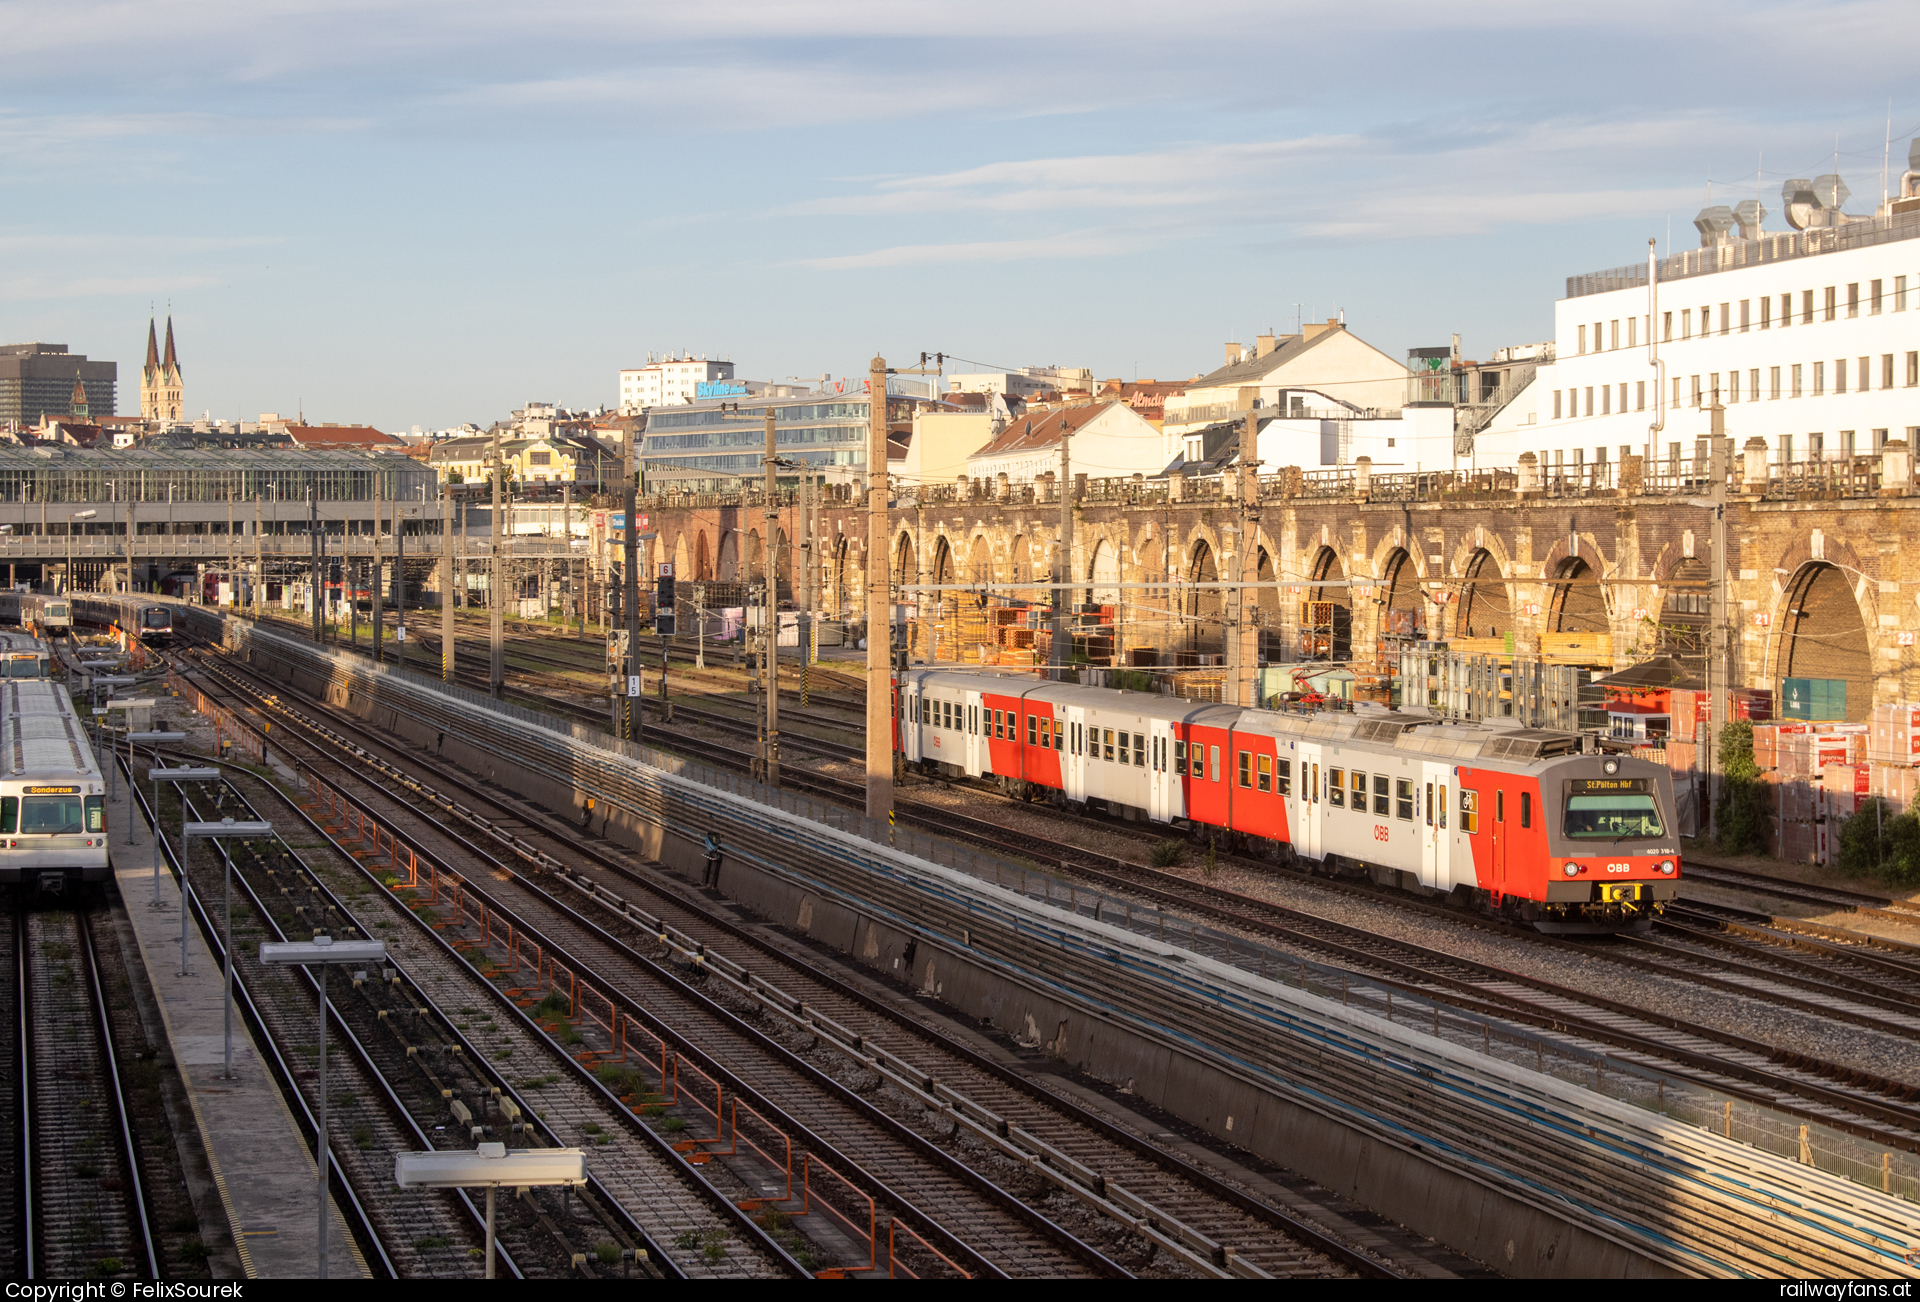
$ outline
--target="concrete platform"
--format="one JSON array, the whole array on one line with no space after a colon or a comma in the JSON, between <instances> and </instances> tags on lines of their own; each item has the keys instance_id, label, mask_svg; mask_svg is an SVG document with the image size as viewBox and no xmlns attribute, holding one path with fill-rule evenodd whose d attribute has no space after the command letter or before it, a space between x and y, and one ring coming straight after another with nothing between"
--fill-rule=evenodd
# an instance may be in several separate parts
<instances>
[{"instance_id":1,"label":"concrete platform","mask_svg":"<svg viewBox=\"0 0 1920 1302\"><path fill-rule=\"evenodd\" d=\"M153 883L151 833L135 802L130 808L125 784L116 774L115 799L109 808L114 873L201 1137L246 1278L313 1278L317 1272L316 1167L301 1130L240 1016L234 1022L234 1080L223 1079L223 973L194 926L188 926L187 975L180 974L181 894L163 866L157 896ZM337 1206L330 1206L329 1275L336 1279L372 1278ZM133 842L125 840L131 813Z\"/></svg>"}]
</instances>

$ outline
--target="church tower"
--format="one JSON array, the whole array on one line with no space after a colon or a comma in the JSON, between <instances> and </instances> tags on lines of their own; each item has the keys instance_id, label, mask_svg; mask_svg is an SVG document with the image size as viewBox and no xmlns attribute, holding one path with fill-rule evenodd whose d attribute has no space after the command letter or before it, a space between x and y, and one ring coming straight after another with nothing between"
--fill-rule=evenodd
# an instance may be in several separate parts
<instances>
[{"instance_id":1,"label":"church tower","mask_svg":"<svg viewBox=\"0 0 1920 1302\"><path fill-rule=\"evenodd\" d=\"M70 412L72 416L83 420L88 417L90 409L88 398L83 382L80 378L76 378L74 387L70 397Z\"/></svg>"},{"instance_id":2,"label":"church tower","mask_svg":"<svg viewBox=\"0 0 1920 1302\"><path fill-rule=\"evenodd\" d=\"M141 396L142 419L175 421L182 418L183 404L183 381L177 356L171 319L169 314L163 354L159 345L154 320L150 318L148 347L142 373Z\"/></svg>"}]
</instances>

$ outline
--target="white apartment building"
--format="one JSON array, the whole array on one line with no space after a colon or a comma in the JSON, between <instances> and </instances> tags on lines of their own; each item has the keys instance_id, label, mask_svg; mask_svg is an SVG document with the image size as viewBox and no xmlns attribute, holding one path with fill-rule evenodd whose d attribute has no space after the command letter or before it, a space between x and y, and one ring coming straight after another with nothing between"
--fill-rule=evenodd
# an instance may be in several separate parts
<instances>
[{"instance_id":1,"label":"white apartment building","mask_svg":"<svg viewBox=\"0 0 1920 1302\"><path fill-rule=\"evenodd\" d=\"M703 396L698 391L698 385L734 379L734 364L729 361L710 360L703 355L697 358L690 354L663 354L657 358L650 352L646 366L620 370L619 375L620 393L618 407L621 414L632 414L654 407L692 402Z\"/></svg>"},{"instance_id":2,"label":"white apartment building","mask_svg":"<svg viewBox=\"0 0 1920 1302\"><path fill-rule=\"evenodd\" d=\"M1511 424L1482 436L1476 459L1482 464L1508 464L1533 451L1548 474L1644 455L1649 473L1675 473L1704 454L1712 404L1721 403L1736 455L1753 437L1763 438L1776 465L1874 453L1891 438L1920 439L1920 197L1896 199L1871 218L1844 216L1835 205L1809 219L1802 192L1789 196L1789 220L1807 228L1775 234L1759 229L1764 212L1754 200L1741 205L1740 234L1731 233L1728 209L1707 209L1697 221L1704 244L1660 261L1657 308L1650 304L1645 262L1568 279L1568 295L1555 306L1557 361L1539 368L1532 390L1536 424ZM1897 194L1920 191L1920 174L1908 172ZM1663 376L1651 364L1650 339L1657 342Z\"/></svg>"},{"instance_id":3,"label":"white apartment building","mask_svg":"<svg viewBox=\"0 0 1920 1302\"><path fill-rule=\"evenodd\" d=\"M1029 366L1014 371L961 373L945 377L949 393L991 393L1024 399L1040 393L1056 392L1064 395L1071 391L1092 392L1093 382L1091 368L1066 368L1055 366Z\"/></svg>"}]
</instances>

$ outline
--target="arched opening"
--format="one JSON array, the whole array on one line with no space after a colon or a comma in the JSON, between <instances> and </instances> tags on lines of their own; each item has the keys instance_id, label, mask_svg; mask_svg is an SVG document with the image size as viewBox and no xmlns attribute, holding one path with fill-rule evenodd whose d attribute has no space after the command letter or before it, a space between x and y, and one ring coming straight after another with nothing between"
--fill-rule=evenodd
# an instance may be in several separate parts
<instances>
[{"instance_id":1,"label":"arched opening","mask_svg":"<svg viewBox=\"0 0 1920 1302\"><path fill-rule=\"evenodd\" d=\"M697 536L693 560L694 569L693 574L696 580L704 582L713 580L713 570L707 537L703 529Z\"/></svg>"},{"instance_id":2,"label":"arched opening","mask_svg":"<svg viewBox=\"0 0 1920 1302\"><path fill-rule=\"evenodd\" d=\"M936 584L949 584L957 581L951 548L945 536L939 536L935 540L931 566L932 582ZM942 599L952 594L938 594Z\"/></svg>"},{"instance_id":3,"label":"arched opening","mask_svg":"<svg viewBox=\"0 0 1920 1302\"><path fill-rule=\"evenodd\" d=\"M1224 629L1221 622L1224 603L1222 592L1216 588L1196 587L1190 588L1187 603L1189 645L1191 649L1211 648L1223 642ZM1218 573L1212 548L1203 538L1193 543L1188 570L1188 581L1194 585L1218 583Z\"/></svg>"},{"instance_id":4,"label":"arched opening","mask_svg":"<svg viewBox=\"0 0 1920 1302\"><path fill-rule=\"evenodd\" d=\"M784 530L779 530L775 532L776 546L775 567L779 583L791 598L794 572L793 567L794 550Z\"/></svg>"},{"instance_id":5,"label":"arched opening","mask_svg":"<svg viewBox=\"0 0 1920 1302\"><path fill-rule=\"evenodd\" d=\"M1345 586L1314 586L1311 590L1301 627L1301 654L1304 659L1343 662L1351 660L1351 589ZM1330 546L1321 546L1308 572L1315 585L1344 584L1347 574L1336 552Z\"/></svg>"},{"instance_id":6,"label":"arched opening","mask_svg":"<svg viewBox=\"0 0 1920 1302\"><path fill-rule=\"evenodd\" d=\"M894 551L894 560L892 570L892 579L895 585L919 582L919 567L912 537L904 531L898 538Z\"/></svg>"},{"instance_id":7,"label":"arched opening","mask_svg":"<svg viewBox=\"0 0 1920 1302\"><path fill-rule=\"evenodd\" d=\"M742 577L747 582L757 582L765 579L765 567L762 539L757 529L746 534L745 571Z\"/></svg>"},{"instance_id":8,"label":"arched opening","mask_svg":"<svg viewBox=\"0 0 1920 1302\"><path fill-rule=\"evenodd\" d=\"M1562 559L1555 567L1552 603L1549 614L1548 631L1564 633L1598 633L1608 631L1607 611L1598 576L1587 562L1576 556Z\"/></svg>"},{"instance_id":9,"label":"arched opening","mask_svg":"<svg viewBox=\"0 0 1920 1302\"><path fill-rule=\"evenodd\" d=\"M740 567L739 542L740 536L738 530L730 530L721 537L718 552L718 558L716 571L718 580L722 582L742 582Z\"/></svg>"},{"instance_id":10,"label":"arched opening","mask_svg":"<svg viewBox=\"0 0 1920 1302\"><path fill-rule=\"evenodd\" d=\"M1397 548L1388 557L1383 570L1383 590L1378 596L1382 609L1381 636L1416 640L1425 638L1427 633L1425 602L1420 587L1419 578L1408 551Z\"/></svg>"},{"instance_id":11,"label":"arched opening","mask_svg":"<svg viewBox=\"0 0 1920 1302\"><path fill-rule=\"evenodd\" d=\"M1120 591L1117 585L1120 581L1118 551L1109 540L1101 539L1097 544L1089 568L1089 577L1092 584L1088 600L1093 604L1118 604Z\"/></svg>"},{"instance_id":12,"label":"arched opening","mask_svg":"<svg viewBox=\"0 0 1920 1302\"><path fill-rule=\"evenodd\" d=\"M1873 680L1866 626L1845 570L1823 562L1812 562L1802 566L1788 585L1782 624L1779 666L1783 706L1788 704L1784 679L1810 679L1845 685L1844 718L1849 721L1866 720L1873 703ZM1836 707L1812 717L1841 717L1830 687L1816 695Z\"/></svg>"},{"instance_id":13,"label":"arched opening","mask_svg":"<svg viewBox=\"0 0 1920 1302\"><path fill-rule=\"evenodd\" d=\"M1680 562L1669 577L1669 585L1664 596L1658 632L1658 644L1661 652L1697 665L1703 661L1711 608L1710 573L1708 565L1698 558L1687 558Z\"/></svg>"},{"instance_id":14,"label":"arched opening","mask_svg":"<svg viewBox=\"0 0 1920 1302\"><path fill-rule=\"evenodd\" d=\"M1261 586L1245 596L1245 603L1256 623L1260 659L1265 663L1277 662L1286 658L1280 643L1280 625L1281 597L1276 584L1277 574L1272 558L1264 546L1257 549L1256 577Z\"/></svg>"},{"instance_id":15,"label":"arched opening","mask_svg":"<svg viewBox=\"0 0 1920 1302\"><path fill-rule=\"evenodd\" d=\"M992 548L985 535L978 535L973 539L968 556L966 582L985 585L994 582L995 578L992 560Z\"/></svg>"},{"instance_id":16,"label":"arched opening","mask_svg":"<svg viewBox=\"0 0 1920 1302\"><path fill-rule=\"evenodd\" d=\"M1483 548L1475 551L1468 560L1458 602L1457 631L1461 637L1500 637L1513 633L1510 596L1497 562L1489 551Z\"/></svg>"},{"instance_id":17,"label":"arched opening","mask_svg":"<svg viewBox=\"0 0 1920 1302\"><path fill-rule=\"evenodd\" d=\"M1033 580L1032 566L1027 538L1022 534L1013 538L1008 555L1010 581L1019 585ZM1034 600L1036 595L1032 590L1020 589L1010 594L1015 598L1029 601Z\"/></svg>"},{"instance_id":18,"label":"arched opening","mask_svg":"<svg viewBox=\"0 0 1920 1302\"><path fill-rule=\"evenodd\" d=\"M684 531L677 539L673 549L671 558L674 566L674 573L677 579L690 580L693 572L690 567L690 557L687 537Z\"/></svg>"}]
</instances>

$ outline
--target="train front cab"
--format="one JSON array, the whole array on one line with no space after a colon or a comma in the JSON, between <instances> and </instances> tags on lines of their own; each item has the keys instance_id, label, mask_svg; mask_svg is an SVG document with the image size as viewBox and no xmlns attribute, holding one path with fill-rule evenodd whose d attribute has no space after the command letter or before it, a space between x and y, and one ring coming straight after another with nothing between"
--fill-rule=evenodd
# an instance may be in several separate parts
<instances>
[{"instance_id":1,"label":"train front cab","mask_svg":"<svg viewBox=\"0 0 1920 1302\"><path fill-rule=\"evenodd\" d=\"M1466 837L1480 883L1495 909L1552 934L1591 934L1647 930L1663 905L1678 896L1682 866L1669 773L1651 762L1615 756L1584 755L1561 758L1529 772L1461 768L1462 821L1472 829Z\"/></svg>"},{"instance_id":2,"label":"train front cab","mask_svg":"<svg viewBox=\"0 0 1920 1302\"><path fill-rule=\"evenodd\" d=\"M98 781L88 780L74 783L0 783L0 884L18 888L23 895L76 896L87 888L106 881L110 872L103 786Z\"/></svg>"}]
</instances>

